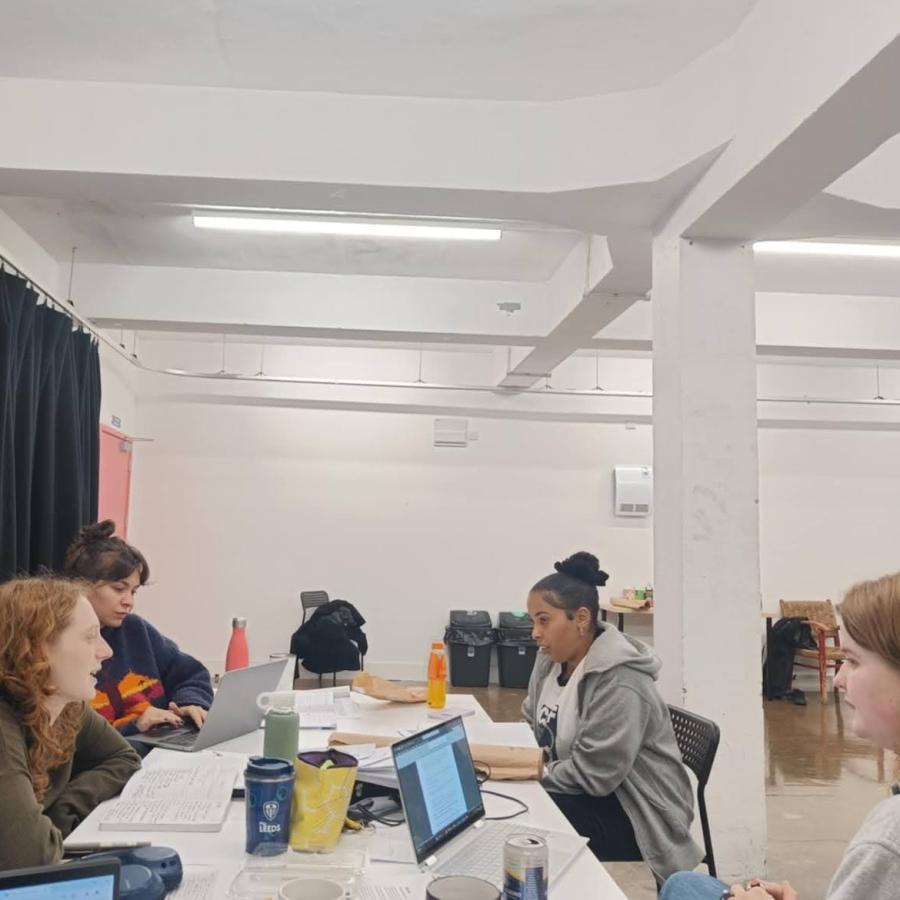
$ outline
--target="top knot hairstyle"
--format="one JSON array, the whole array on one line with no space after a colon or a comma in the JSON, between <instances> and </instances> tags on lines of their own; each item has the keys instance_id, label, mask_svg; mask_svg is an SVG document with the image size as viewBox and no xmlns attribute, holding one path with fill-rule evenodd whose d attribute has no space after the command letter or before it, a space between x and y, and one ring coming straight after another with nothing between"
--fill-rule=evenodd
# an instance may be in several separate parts
<instances>
[{"instance_id":1,"label":"top knot hairstyle","mask_svg":"<svg viewBox=\"0 0 900 900\"><path fill-rule=\"evenodd\" d=\"M91 583L114 582L126 579L136 570L139 575L139 583L144 586L149 578L149 567L143 555L135 548L121 538L114 536L115 524L112 520L105 520L96 524L84 526L69 547L64 560L64 572L66 576Z\"/></svg>"},{"instance_id":2,"label":"top knot hairstyle","mask_svg":"<svg viewBox=\"0 0 900 900\"><path fill-rule=\"evenodd\" d=\"M605 585L609 577L607 573L600 569L597 557L585 551L581 551L554 565L556 572L543 578L534 585L531 593L540 593L549 605L565 610L569 618L573 618L576 611L582 607L587 608L595 620L599 612L599 594L597 588Z\"/></svg>"}]
</instances>

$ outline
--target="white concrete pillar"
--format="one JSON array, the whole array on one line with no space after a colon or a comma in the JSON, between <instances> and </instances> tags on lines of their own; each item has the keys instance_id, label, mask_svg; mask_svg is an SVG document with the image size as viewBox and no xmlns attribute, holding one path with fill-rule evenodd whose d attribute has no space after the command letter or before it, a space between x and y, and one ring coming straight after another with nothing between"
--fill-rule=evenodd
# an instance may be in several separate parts
<instances>
[{"instance_id":1,"label":"white concrete pillar","mask_svg":"<svg viewBox=\"0 0 900 900\"><path fill-rule=\"evenodd\" d=\"M713 841L720 875L743 878L764 873L766 838L764 739L761 692L757 426L756 419L755 306L753 283L753 254L751 244L658 236L654 243L652 304L653 328L654 553L656 610L653 642L664 663L659 685L667 701L715 720L721 728L721 741L707 793Z\"/></svg>"}]
</instances>

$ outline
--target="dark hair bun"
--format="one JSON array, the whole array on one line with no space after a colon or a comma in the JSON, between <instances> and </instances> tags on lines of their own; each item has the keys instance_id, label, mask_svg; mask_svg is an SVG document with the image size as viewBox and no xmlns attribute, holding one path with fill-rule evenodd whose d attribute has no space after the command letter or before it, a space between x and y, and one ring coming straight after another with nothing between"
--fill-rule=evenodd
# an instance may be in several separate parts
<instances>
[{"instance_id":1,"label":"dark hair bun","mask_svg":"<svg viewBox=\"0 0 900 900\"><path fill-rule=\"evenodd\" d=\"M604 586L609 578L608 574L599 568L599 559L592 554L581 550L563 561L553 564L556 571L591 585L598 586Z\"/></svg>"},{"instance_id":2,"label":"dark hair bun","mask_svg":"<svg viewBox=\"0 0 900 900\"><path fill-rule=\"evenodd\" d=\"M149 568L145 559L139 551L115 534L115 524L113 520L107 519L100 522L83 526L67 550L64 561L64 573L68 576L95 583L104 581L110 582L127 579L136 570L139 574L141 586L149 580Z\"/></svg>"},{"instance_id":3,"label":"dark hair bun","mask_svg":"<svg viewBox=\"0 0 900 900\"><path fill-rule=\"evenodd\" d=\"M115 524L112 520L108 519L98 523L86 525L81 528L67 550L66 559L67 564L73 562L91 546L108 540L113 534L115 530Z\"/></svg>"},{"instance_id":4,"label":"dark hair bun","mask_svg":"<svg viewBox=\"0 0 900 900\"><path fill-rule=\"evenodd\" d=\"M115 533L115 524L113 520L108 519L97 523L83 526L79 531L69 548L69 552L77 552L92 544L108 540Z\"/></svg>"},{"instance_id":5,"label":"dark hair bun","mask_svg":"<svg viewBox=\"0 0 900 900\"><path fill-rule=\"evenodd\" d=\"M112 537L115 531L115 522L109 518L100 522L93 524L84 526L79 533L79 537L86 542L102 540Z\"/></svg>"}]
</instances>

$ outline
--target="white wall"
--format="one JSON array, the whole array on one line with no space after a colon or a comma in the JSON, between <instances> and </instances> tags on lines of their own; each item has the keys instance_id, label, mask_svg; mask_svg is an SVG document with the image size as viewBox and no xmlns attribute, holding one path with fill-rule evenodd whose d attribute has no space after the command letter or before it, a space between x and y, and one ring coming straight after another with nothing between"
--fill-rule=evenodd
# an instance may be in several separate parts
<instances>
[{"instance_id":1,"label":"white wall","mask_svg":"<svg viewBox=\"0 0 900 900\"><path fill-rule=\"evenodd\" d=\"M764 430L760 432L760 507L762 595L766 608L777 609L778 599L831 599L838 602L846 589L858 580L867 579L900 570L900 558L896 538L896 511L900 506L900 435L894 432L816 432Z\"/></svg>"},{"instance_id":2,"label":"white wall","mask_svg":"<svg viewBox=\"0 0 900 900\"><path fill-rule=\"evenodd\" d=\"M611 468L617 463L650 463L650 431L644 427L480 420L472 423L480 438L463 451L431 447L432 416L240 407L149 399L139 404L141 430L155 442L136 446L131 535L150 558L154 580L141 597L142 610L163 629L215 666L221 664L231 615L247 614L254 657L283 648L299 617L299 590L321 588L358 604L368 619L372 667L394 676L420 676L428 641L439 636L449 607L521 608L529 586L565 554L582 547L596 552L612 575L606 596L652 579L649 525L612 517ZM764 608L776 608L779 597L838 597L853 581L900 569L894 536L895 510L900 503L900 435L895 433L777 430L760 431L761 594Z\"/></svg>"},{"instance_id":3,"label":"white wall","mask_svg":"<svg viewBox=\"0 0 900 900\"><path fill-rule=\"evenodd\" d=\"M233 614L247 615L252 656L263 660L269 652L285 648L299 617L299 590L320 588L357 604L367 618L371 669L395 676L422 677L429 642L440 637L450 608L522 609L529 587L565 555L581 548L595 551L613 575L607 593L650 579L650 531L647 523L613 518L611 468L616 462L649 463L650 437L647 428L478 421L479 440L463 450L432 448L432 417L209 405L152 399L139 403L141 429L155 441L137 447L131 536L149 558L153 579L140 598L141 611L197 655L220 668Z\"/></svg>"},{"instance_id":4,"label":"white wall","mask_svg":"<svg viewBox=\"0 0 900 900\"><path fill-rule=\"evenodd\" d=\"M137 399L136 395L138 370L108 347L101 343L100 348L101 374L101 407L100 416L101 424L115 427L130 437L138 436L137 409Z\"/></svg>"}]
</instances>

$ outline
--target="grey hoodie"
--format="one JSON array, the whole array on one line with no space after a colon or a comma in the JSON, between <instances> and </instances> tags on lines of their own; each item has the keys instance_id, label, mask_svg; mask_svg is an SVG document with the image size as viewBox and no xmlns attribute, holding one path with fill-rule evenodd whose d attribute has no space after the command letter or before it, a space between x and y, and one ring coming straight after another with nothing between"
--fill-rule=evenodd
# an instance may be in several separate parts
<instances>
[{"instance_id":1,"label":"grey hoodie","mask_svg":"<svg viewBox=\"0 0 900 900\"><path fill-rule=\"evenodd\" d=\"M603 624L584 661L584 674L578 686L578 725L569 757L547 763L542 784L548 792L604 796L615 793L630 821L643 858L660 880L677 871L694 869L704 855L689 835L694 803L691 783L681 760L667 708L654 685L661 662L644 643L623 634L609 624ZM552 676L554 663L547 655L538 655L521 712L538 736L534 714L545 679Z\"/></svg>"},{"instance_id":2,"label":"grey hoodie","mask_svg":"<svg viewBox=\"0 0 900 900\"><path fill-rule=\"evenodd\" d=\"M900 788L895 785L892 790L894 796L879 803L870 813L852 840L833 879L827 894L827 900L895 900L900 892L900 795Z\"/></svg>"}]
</instances>

